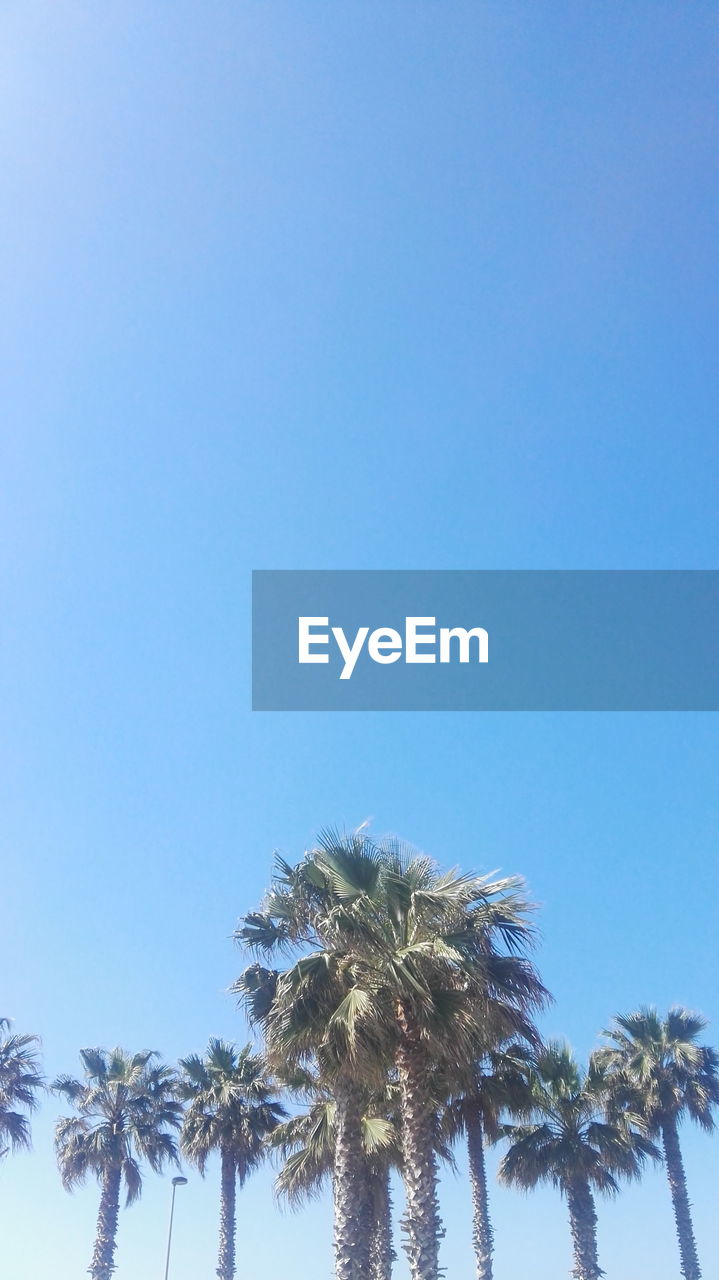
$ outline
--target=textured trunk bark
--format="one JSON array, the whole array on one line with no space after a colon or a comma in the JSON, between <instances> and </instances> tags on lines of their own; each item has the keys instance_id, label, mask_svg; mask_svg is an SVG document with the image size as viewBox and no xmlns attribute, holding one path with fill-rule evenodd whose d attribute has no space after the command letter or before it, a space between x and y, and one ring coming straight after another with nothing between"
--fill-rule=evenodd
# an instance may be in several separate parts
<instances>
[{"instance_id":1,"label":"textured trunk bark","mask_svg":"<svg viewBox=\"0 0 719 1280\"><path fill-rule=\"evenodd\" d=\"M478 1107L473 1106L467 1117L467 1138L469 1167L473 1207L473 1239L478 1280L492 1280L493 1272L493 1232L489 1212L482 1118Z\"/></svg>"},{"instance_id":2,"label":"textured trunk bark","mask_svg":"<svg viewBox=\"0 0 719 1280\"><path fill-rule=\"evenodd\" d=\"M361 1104L349 1080L337 1080L334 1091L336 1106L336 1136L333 1178L334 1202L334 1243L336 1280L369 1280L370 1266L371 1214L369 1202L367 1170L362 1147Z\"/></svg>"},{"instance_id":3,"label":"textured trunk bark","mask_svg":"<svg viewBox=\"0 0 719 1280\"><path fill-rule=\"evenodd\" d=\"M218 1264L216 1273L220 1280L234 1280L235 1270L236 1199L236 1165L233 1153L228 1148L221 1148L221 1201Z\"/></svg>"},{"instance_id":4,"label":"textured trunk bark","mask_svg":"<svg viewBox=\"0 0 719 1280\"><path fill-rule=\"evenodd\" d=\"M403 1174L407 1206L403 1224L407 1237L405 1245L412 1280L439 1280L439 1242L443 1234L437 1192L437 1168L434 1147L434 1117L430 1102L431 1094L429 1064L426 1051L407 1007L402 1003L398 1008L398 1018L401 1035L396 1057L400 1086L403 1138Z\"/></svg>"},{"instance_id":5,"label":"textured trunk bark","mask_svg":"<svg viewBox=\"0 0 719 1280\"><path fill-rule=\"evenodd\" d=\"M667 1174L671 1193L681 1260L681 1272L686 1280L700 1280L701 1274L693 1228L690 1202L688 1196L684 1167L675 1119L671 1117L662 1125L662 1136Z\"/></svg>"},{"instance_id":6,"label":"textured trunk bark","mask_svg":"<svg viewBox=\"0 0 719 1280\"><path fill-rule=\"evenodd\" d=\"M115 1269L114 1260L118 1221L121 1178L121 1170L119 1165L109 1167L103 1178L100 1205L98 1214L96 1236L89 1272L93 1280L110 1280Z\"/></svg>"},{"instance_id":7,"label":"textured trunk bark","mask_svg":"<svg viewBox=\"0 0 719 1280\"><path fill-rule=\"evenodd\" d=\"M396 1255L393 1248L392 1231L392 1208L390 1182L390 1172L388 1168L371 1175L371 1196L373 1219L370 1252L370 1272L371 1280L392 1280L392 1270Z\"/></svg>"},{"instance_id":8,"label":"textured trunk bark","mask_svg":"<svg viewBox=\"0 0 719 1280\"><path fill-rule=\"evenodd\" d=\"M571 1231L573 1243L575 1264L572 1273L576 1280L599 1280L604 1273L599 1266L598 1260L596 1231L597 1219L593 1196L587 1181L576 1181L567 1192Z\"/></svg>"}]
</instances>

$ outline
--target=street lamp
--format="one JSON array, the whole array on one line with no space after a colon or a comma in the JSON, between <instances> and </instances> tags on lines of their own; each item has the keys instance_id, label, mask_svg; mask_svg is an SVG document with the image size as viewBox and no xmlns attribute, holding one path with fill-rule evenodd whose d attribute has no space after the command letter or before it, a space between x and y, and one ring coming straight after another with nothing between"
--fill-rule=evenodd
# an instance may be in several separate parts
<instances>
[{"instance_id":1,"label":"street lamp","mask_svg":"<svg viewBox=\"0 0 719 1280\"><path fill-rule=\"evenodd\" d=\"M172 1180L172 1190L171 1209L169 1222L167 1248L166 1261L164 1280L168 1280L169 1272L171 1243L174 1213L175 1197L177 1187L187 1185L187 1178L183 1176L175 1176Z\"/></svg>"}]
</instances>

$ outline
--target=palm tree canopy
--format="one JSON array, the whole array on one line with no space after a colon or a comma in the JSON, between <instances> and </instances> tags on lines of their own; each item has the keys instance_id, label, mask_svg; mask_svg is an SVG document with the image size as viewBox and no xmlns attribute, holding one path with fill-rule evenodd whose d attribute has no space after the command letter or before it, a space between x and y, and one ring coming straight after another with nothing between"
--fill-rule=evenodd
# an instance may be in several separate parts
<instances>
[{"instance_id":1,"label":"palm tree canopy","mask_svg":"<svg viewBox=\"0 0 719 1280\"><path fill-rule=\"evenodd\" d=\"M158 1054L150 1051L130 1054L119 1048L110 1051L92 1048L82 1050L80 1055L84 1070L84 1080L62 1075L52 1083L52 1089L72 1105L77 1114L60 1118L56 1124L55 1145L63 1184L68 1191L83 1182L89 1173L101 1181L110 1167L120 1168L126 1191L126 1204L130 1204L140 1196L142 1188L142 1160L146 1161L154 1172L161 1172L166 1163L178 1163L177 1143L173 1133L181 1126L182 1106L176 1095L176 1075L166 1066L158 1062Z\"/></svg>"},{"instance_id":2,"label":"palm tree canopy","mask_svg":"<svg viewBox=\"0 0 719 1280\"><path fill-rule=\"evenodd\" d=\"M350 1060L367 1069L371 1061L386 1060L396 1034L398 1001L411 1012L431 1050L440 1052L451 1036L454 1053L470 1052L478 1021L495 1021L497 1035L511 1035L526 1019L526 1009L548 998L524 952L534 939L521 880L498 880L440 872L432 860L394 839L374 842L364 830L347 835L325 830L314 849L294 868L279 860L272 887L261 910L245 917L235 937L265 957L302 953L284 973L252 964L235 985L255 1019L263 1022L270 1052L301 1061L318 1053L323 1071ZM316 1029L324 1027L319 1045Z\"/></svg>"},{"instance_id":3,"label":"palm tree canopy","mask_svg":"<svg viewBox=\"0 0 719 1280\"><path fill-rule=\"evenodd\" d=\"M192 1055L179 1061L182 1074L178 1087L179 1095L187 1104L181 1145L183 1153L204 1174L209 1155L214 1151L225 1150L233 1153L240 1183L265 1155L265 1141L286 1116L285 1110L275 1099L277 1091L260 1056L252 1053L250 1044L241 1049L220 1039L210 1039L206 1056Z\"/></svg>"},{"instance_id":4,"label":"palm tree canopy","mask_svg":"<svg viewBox=\"0 0 719 1280\"><path fill-rule=\"evenodd\" d=\"M0 1017L0 1034L0 1048L0 1159L10 1150L27 1149L31 1146L30 1125L28 1115L36 1110L38 1105L38 1095L44 1087L44 1078L40 1069L38 1056L39 1038L33 1035L10 1034L10 1019Z\"/></svg>"},{"instance_id":5,"label":"palm tree canopy","mask_svg":"<svg viewBox=\"0 0 719 1280\"><path fill-rule=\"evenodd\" d=\"M568 1046L555 1041L547 1043L537 1054L534 1069L532 1120L528 1124L504 1126L503 1135L512 1139L512 1144L500 1163L499 1176L501 1181L529 1191L545 1180L566 1194L578 1180L601 1192L613 1195L618 1189L618 1177L637 1178L647 1157L658 1158L658 1153L651 1142L625 1122L609 1123L602 1118L602 1077L593 1063L587 1073L581 1069Z\"/></svg>"},{"instance_id":6,"label":"palm tree canopy","mask_svg":"<svg viewBox=\"0 0 719 1280\"><path fill-rule=\"evenodd\" d=\"M703 1128L710 1131L715 1127L715 1111L719 1103L719 1057L714 1049L698 1042L707 1025L702 1016L675 1005L663 1019L655 1008L643 1007L627 1015L618 1015L603 1034L609 1043L594 1055L605 1074L613 1105L626 1112L640 1115L651 1134L656 1136L665 1121L671 1118L678 1120L686 1113Z\"/></svg>"}]
</instances>

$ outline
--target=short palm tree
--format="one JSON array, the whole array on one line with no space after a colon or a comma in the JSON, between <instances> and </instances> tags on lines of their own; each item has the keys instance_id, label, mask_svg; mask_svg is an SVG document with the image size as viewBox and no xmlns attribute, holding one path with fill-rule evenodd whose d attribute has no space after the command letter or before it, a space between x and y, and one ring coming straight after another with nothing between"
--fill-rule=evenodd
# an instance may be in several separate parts
<instances>
[{"instance_id":1,"label":"short palm tree","mask_svg":"<svg viewBox=\"0 0 719 1280\"><path fill-rule=\"evenodd\" d=\"M499 1180L527 1191L546 1181L558 1188L567 1201L574 1252L573 1276L578 1280L598 1280L602 1275L598 1260L594 1192L617 1194L619 1178L637 1178L647 1157L659 1155L651 1142L622 1119L610 1124L603 1119L600 1075L591 1064L588 1074L582 1071L567 1046L551 1041L537 1054L534 1081L533 1114L529 1123L506 1126L504 1132L512 1141L499 1166Z\"/></svg>"},{"instance_id":2,"label":"short palm tree","mask_svg":"<svg viewBox=\"0 0 719 1280\"><path fill-rule=\"evenodd\" d=\"M286 1114L275 1098L277 1092L261 1057L252 1053L249 1045L239 1050L233 1045L218 1039L211 1039L205 1056L192 1055L180 1060L181 1076L178 1092L187 1105L181 1141L182 1153L204 1174L208 1158L214 1151L219 1154L221 1166L221 1199L218 1264L216 1273L220 1280L233 1280L235 1272L236 1226L236 1186L241 1187L266 1154L266 1140Z\"/></svg>"},{"instance_id":3,"label":"short palm tree","mask_svg":"<svg viewBox=\"0 0 719 1280\"><path fill-rule=\"evenodd\" d=\"M252 1021L262 1024L268 1061L284 1075L308 1071L320 1076L334 1105L332 1175L336 1280L367 1280L370 1264L370 1204L363 1145L363 1118L368 1083L378 1085L383 1080L381 1046L375 1040L372 1027L366 1036L361 1029L348 1029L347 1014L355 995L348 960L326 952L304 957L283 974L250 965L235 985L235 990L243 995Z\"/></svg>"},{"instance_id":4,"label":"short palm tree","mask_svg":"<svg viewBox=\"0 0 719 1280\"><path fill-rule=\"evenodd\" d=\"M277 1128L269 1141L271 1147L281 1152L284 1161L276 1182L277 1194L295 1206L318 1194L326 1183L332 1179L337 1135L337 1109L331 1095L318 1090L316 1098L305 1111L293 1117ZM361 1123L369 1222L369 1280L391 1280L394 1253L392 1235L390 1173L399 1164L400 1142L396 1124L385 1115L374 1113L371 1103L362 1117Z\"/></svg>"},{"instance_id":5,"label":"short palm tree","mask_svg":"<svg viewBox=\"0 0 719 1280\"><path fill-rule=\"evenodd\" d=\"M644 1007L626 1016L617 1016L605 1034L610 1043L597 1054L606 1075L610 1097L610 1107L641 1116L650 1136L661 1137L673 1206L681 1260L681 1271L686 1280L698 1280L701 1276L678 1132L679 1125L686 1114L708 1132L715 1128L715 1111L719 1103L719 1057L714 1050L699 1043L699 1038L707 1025L703 1017L676 1006L663 1019L654 1008Z\"/></svg>"},{"instance_id":6,"label":"short palm tree","mask_svg":"<svg viewBox=\"0 0 719 1280\"><path fill-rule=\"evenodd\" d=\"M77 1114L60 1118L56 1126L55 1145L63 1184L70 1192L91 1173L102 1186L95 1242L89 1272L93 1280L111 1280L115 1256L121 1188L124 1183L127 1206L139 1198L142 1188L142 1160L159 1174L167 1162L177 1164L178 1152L174 1132L181 1127L182 1104L176 1098L176 1077L168 1067L159 1063L155 1052L128 1053L121 1049L108 1051L96 1048L81 1050L84 1080L62 1075L53 1082L52 1089L73 1106Z\"/></svg>"},{"instance_id":7,"label":"short palm tree","mask_svg":"<svg viewBox=\"0 0 719 1280\"><path fill-rule=\"evenodd\" d=\"M44 1079L40 1069L38 1056L39 1038L33 1035L10 1034L10 1020L0 1017L0 1159L11 1150L28 1149L31 1144L31 1136L29 1115L38 1107L38 1095L44 1087Z\"/></svg>"},{"instance_id":8,"label":"short palm tree","mask_svg":"<svg viewBox=\"0 0 719 1280\"><path fill-rule=\"evenodd\" d=\"M469 1066L458 1071L450 1090L452 1096L443 1113L443 1131L451 1143L462 1137L466 1141L473 1210L473 1242L478 1280L492 1280L493 1270L494 1235L490 1215L484 1144L497 1142L503 1118L520 1116L531 1110L532 1098L531 1075L531 1045L535 1040L532 1027L528 1024L524 1042L514 1041L501 1044L490 1050L478 1051L476 1058Z\"/></svg>"}]
</instances>

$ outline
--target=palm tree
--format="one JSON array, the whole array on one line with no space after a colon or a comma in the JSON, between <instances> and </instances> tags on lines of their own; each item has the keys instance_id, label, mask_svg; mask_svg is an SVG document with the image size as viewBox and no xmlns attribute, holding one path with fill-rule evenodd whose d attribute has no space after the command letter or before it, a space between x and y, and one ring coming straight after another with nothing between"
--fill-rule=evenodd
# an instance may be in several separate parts
<instances>
[{"instance_id":1,"label":"palm tree","mask_svg":"<svg viewBox=\"0 0 719 1280\"><path fill-rule=\"evenodd\" d=\"M346 938L354 955L357 987L383 1018L392 1037L400 1094L403 1148L403 1173L407 1203L405 1219L406 1248L413 1280L437 1280L439 1273L439 1245L442 1234L437 1188L435 1077L438 1065L472 1061L478 1034L502 1038L525 1026L527 1009L542 1002L546 994L533 968L517 952L531 943L528 908L519 879L496 881L451 872L443 875L432 860L394 839L377 845L379 872L375 886L354 877L353 861L333 832L326 834L314 859L327 876L339 901L351 904ZM360 1001L356 1002L359 1018L365 1013Z\"/></svg>"},{"instance_id":2,"label":"palm tree","mask_svg":"<svg viewBox=\"0 0 719 1280\"><path fill-rule=\"evenodd\" d=\"M76 1115L61 1117L56 1124L55 1145L63 1186L70 1192L91 1173L102 1186L95 1242L89 1272L93 1280L110 1280L113 1274L121 1188L124 1183L128 1207L139 1198L142 1188L142 1160L146 1160L153 1172L160 1172L167 1162L178 1164L177 1144L172 1131L180 1129L182 1108L176 1097L176 1076L167 1066L160 1064L154 1051L129 1054L120 1048L109 1051L96 1048L81 1050L84 1080L61 1075L51 1087L74 1107Z\"/></svg>"},{"instance_id":3,"label":"palm tree","mask_svg":"<svg viewBox=\"0 0 719 1280\"><path fill-rule=\"evenodd\" d=\"M506 1115L518 1116L531 1110L532 1093L530 1068L531 1056L530 1045L536 1040L529 1025L525 1034L526 1043L509 1042L477 1054L476 1060L459 1073L452 1090L454 1094L443 1113L443 1129L449 1141L453 1142L460 1137L466 1139L473 1209L473 1242L478 1280L492 1280L494 1237L490 1216L485 1157L485 1143L496 1143L500 1135L502 1117Z\"/></svg>"},{"instance_id":4,"label":"palm tree","mask_svg":"<svg viewBox=\"0 0 719 1280\"><path fill-rule=\"evenodd\" d=\"M370 1266L371 1210L362 1139L362 1120L368 1083L380 1089L386 1080L387 1049L371 1023L356 1026L355 1001L363 996L356 991L350 952L343 950L333 922L334 904L323 874L316 868L310 854L296 868L277 858L273 884L261 911L248 914L236 934L238 941L265 956L299 954L298 960L283 972L254 963L245 970L232 988L242 997L252 1023L262 1026L268 1062L285 1078L291 1075L320 1078L334 1105L335 1140L332 1167L335 1269L337 1280L367 1280ZM366 852L363 837L356 836L354 848L358 860L364 858L368 873L375 865Z\"/></svg>"},{"instance_id":5,"label":"palm tree","mask_svg":"<svg viewBox=\"0 0 719 1280\"><path fill-rule=\"evenodd\" d=\"M246 917L239 939L269 954L285 949L314 948L290 969L270 980L256 965L239 983L261 1005L266 1029L281 1053L293 1047L320 1053L335 1063L334 1097L338 1107L338 1138L335 1165L335 1204L340 1196L339 1230L343 1249L353 1254L354 1263L345 1268L338 1253L338 1280L365 1280L368 1261L361 1256L357 1189L361 1183L361 1103L353 1083L380 1069L386 1074L388 1053L392 1055L399 1085L407 1214L404 1220L412 1280L438 1280L441 1226L437 1193L436 1116L432 1085L437 1062L470 1059L479 1026L491 1026L494 1035L509 1036L525 1021L526 1010L546 995L531 964L519 953L532 939L519 880L496 881L440 872L432 861L396 841L374 842L362 831L346 836L327 830L297 869L280 866L284 884L270 895L262 912ZM322 1034L302 1037L319 1009Z\"/></svg>"},{"instance_id":6,"label":"palm tree","mask_svg":"<svg viewBox=\"0 0 719 1280\"><path fill-rule=\"evenodd\" d=\"M237 1182L242 1187L250 1174L259 1164L266 1153L265 1141L285 1116L285 1111L274 1099L276 1092L262 1059L252 1053L250 1044L241 1049L219 1039L211 1039L205 1058L194 1054L179 1061L182 1073L178 1091L187 1104L181 1143L183 1153L204 1175L208 1158L215 1151L219 1153L221 1165L221 1200L218 1265L215 1271L220 1280L232 1280L235 1274L236 1192Z\"/></svg>"},{"instance_id":7,"label":"palm tree","mask_svg":"<svg viewBox=\"0 0 719 1280\"><path fill-rule=\"evenodd\" d=\"M513 1140L499 1166L500 1181L529 1191L544 1181L553 1184L567 1199L573 1244L575 1280L599 1280L603 1273L599 1266L596 1233L597 1218L593 1193L617 1194L619 1177L637 1178L647 1157L659 1155L649 1140L622 1120L608 1124L602 1117L601 1075L592 1063L587 1074L581 1070L568 1047L559 1042L550 1042L537 1054L534 1072L533 1116L529 1123L505 1126L503 1134Z\"/></svg>"},{"instance_id":8,"label":"palm tree","mask_svg":"<svg viewBox=\"0 0 719 1280\"><path fill-rule=\"evenodd\" d=\"M247 968L233 989L242 994L253 1021L262 1024L266 1055L273 1069L283 1074L314 1071L323 1081L333 1104L335 1142L332 1163L335 1268L337 1280L367 1280L370 1263L370 1200L362 1137L367 1082L379 1085L383 1079L380 1047L372 1042L372 1036L353 1032L351 1052L348 1047L348 1032L343 1012L354 997L347 965L329 955L317 954L303 958L283 974L254 965Z\"/></svg>"},{"instance_id":9,"label":"palm tree","mask_svg":"<svg viewBox=\"0 0 719 1280\"><path fill-rule=\"evenodd\" d=\"M269 1145L281 1153L284 1161L276 1182L277 1194L295 1207L318 1194L326 1182L332 1179L337 1132L337 1109L330 1093L318 1087L314 1100L307 1109L279 1126L269 1140ZM368 1107L361 1120L362 1142L369 1214L369 1275L372 1280L391 1280L393 1262L396 1258L392 1237L390 1173L399 1164L400 1142L396 1125L387 1115L388 1109L378 1096Z\"/></svg>"},{"instance_id":10,"label":"palm tree","mask_svg":"<svg viewBox=\"0 0 719 1280\"><path fill-rule=\"evenodd\" d=\"M38 1094L44 1087L44 1078L40 1070L38 1057L39 1037L32 1035L9 1034L11 1024L9 1019L0 1018L0 1159L11 1150L29 1149L31 1142L29 1114L35 1111L38 1105Z\"/></svg>"},{"instance_id":11,"label":"palm tree","mask_svg":"<svg viewBox=\"0 0 719 1280\"><path fill-rule=\"evenodd\" d=\"M710 1132L715 1126L714 1112L719 1103L719 1057L713 1049L697 1043L707 1024L702 1017L683 1008L673 1007L663 1019L654 1008L643 1007L629 1015L616 1017L605 1035L610 1043L597 1055L606 1074L612 1108L641 1116L649 1135L661 1138L673 1206L680 1253L681 1271L686 1280L697 1280L701 1277L678 1131L680 1122L685 1115Z\"/></svg>"}]
</instances>

